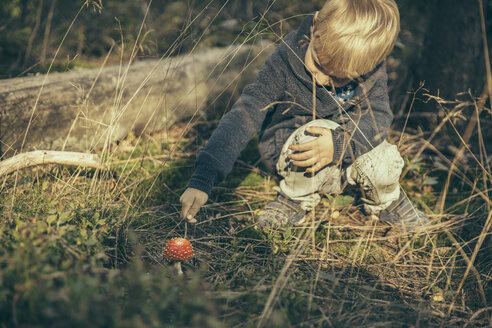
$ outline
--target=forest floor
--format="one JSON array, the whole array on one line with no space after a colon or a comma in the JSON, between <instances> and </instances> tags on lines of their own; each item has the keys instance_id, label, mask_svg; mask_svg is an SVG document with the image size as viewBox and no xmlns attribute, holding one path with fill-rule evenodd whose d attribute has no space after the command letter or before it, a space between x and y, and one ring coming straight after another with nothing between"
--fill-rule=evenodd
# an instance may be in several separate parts
<instances>
[{"instance_id":1,"label":"forest floor","mask_svg":"<svg viewBox=\"0 0 492 328\"><path fill-rule=\"evenodd\" d=\"M483 177L471 169L452 179L443 212L439 205L447 174L439 158L424 157L414 160L425 141L418 135L393 133L389 139L397 144L407 163L402 188L434 221L430 228L415 234L408 234L362 213L356 195L326 195L305 226L273 231L256 229L253 222L264 206L276 196L275 176L261 164L254 142L250 143L226 181L214 189L211 199L198 215L198 223L193 225L181 221L179 199L193 170L195 156L218 122L181 122L158 134L127 137L101 156L111 169L106 172L55 166L25 170L3 178L0 196L0 326L209 327L438 327L474 327L492 325L491 246L484 225L490 222L486 189L480 189ZM187 237L196 251L193 259L183 263L184 276L176 277L162 254L163 245L173 237Z\"/></svg>"}]
</instances>

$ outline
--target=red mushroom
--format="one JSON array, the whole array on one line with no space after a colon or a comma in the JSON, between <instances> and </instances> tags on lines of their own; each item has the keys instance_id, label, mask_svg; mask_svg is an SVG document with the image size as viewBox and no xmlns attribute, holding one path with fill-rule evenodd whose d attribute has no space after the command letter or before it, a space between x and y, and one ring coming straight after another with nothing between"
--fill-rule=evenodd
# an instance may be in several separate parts
<instances>
[{"instance_id":1,"label":"red mushroom","mask_svg":"<svg viewBox=\"0 0 492 328\"><path fill-rule=\"evenodd\" d=\"M183 274L181 267L181 261L191 259L194 254L193 248L191 244L187 239L183 238L173 238L166 244L163 250L163 255L168 259L174 262L174 267L179 276Z\"/></svg>"}]
</instances>

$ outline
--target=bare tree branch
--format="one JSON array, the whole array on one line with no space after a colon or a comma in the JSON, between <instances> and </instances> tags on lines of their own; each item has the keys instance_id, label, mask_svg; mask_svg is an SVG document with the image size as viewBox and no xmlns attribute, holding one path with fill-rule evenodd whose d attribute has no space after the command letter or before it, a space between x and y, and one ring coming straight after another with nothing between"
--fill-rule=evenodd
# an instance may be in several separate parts
<instances>
[{"instance_id":1,"label":"bare tree branch","mask_svg":"<svg viewBox=\"0 0 492 328\"><path fill-rule=\"evenodd\" d=\"M82 153L78 152L68 152L54 151L39 150L25 153L14 156L4 161L0 162L0 177L22 169L39 165L54 164L65 165L98 169L105 170L106 168L100 161L99 157L95 154Z\"/></svg>"}]
</instances>

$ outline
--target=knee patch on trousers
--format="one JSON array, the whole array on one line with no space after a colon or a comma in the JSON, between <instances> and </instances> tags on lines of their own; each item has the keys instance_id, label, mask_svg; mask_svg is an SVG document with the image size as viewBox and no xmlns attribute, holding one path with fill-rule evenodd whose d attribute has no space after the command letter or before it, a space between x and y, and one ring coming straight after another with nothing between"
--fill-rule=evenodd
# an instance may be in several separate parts
<instances>
[{"instance_id":1,"label":"knee patch on trousers","mask_svg":"<svg viewBox=\"0 0 492 328\"><path fill-rule=\"evenodd\" d=\"M385 141L381 144L369 152L359 157L347 170L347 181L353 185L357 184L361 186L365 192L367 200L373 205L384 207L388 205L393 201L397 199L399 195L399 180L404 163L402 158L395 145L391 145Z\"/></svg>"}]
</instances>

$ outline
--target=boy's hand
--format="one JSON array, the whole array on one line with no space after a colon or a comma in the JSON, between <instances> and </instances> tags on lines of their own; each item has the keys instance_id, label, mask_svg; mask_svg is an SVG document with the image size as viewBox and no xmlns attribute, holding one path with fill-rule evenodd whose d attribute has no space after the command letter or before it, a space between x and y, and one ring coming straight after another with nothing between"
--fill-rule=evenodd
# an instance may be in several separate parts
<instances>
[{"instance_id":1,"label":"boy's hand","mask_svg":"<svg viewBox=\"0 0 492 328\"><path fill-rule=\"evenodd\" d=\"M200 190L193 188L187 188L180 198L180 201L182 205L181 217L191 223L196 223L195 215L196 215L201 207L206 203L208 199L208 195L204 192Z\"/></svg>"},{"instance_id":2,"label":"boy's hand","mask_svg":"<svg viewBox=\"0 0 492 328\"><path fill-rule=\"evenodd\" d=\"M331 130L326 128L312 126L305 129L307 132L319 136L318 138L312 141L296 145L292 145L288 148L296 152L287 156L292 160L294 165L300 167L308 167L305 171L315 173L333 161L333 156L334 150Z\"/></svg>"}]
</instances>

